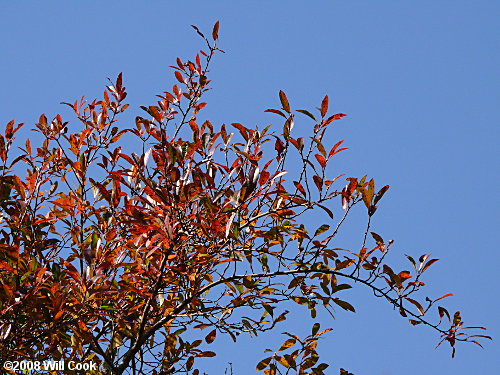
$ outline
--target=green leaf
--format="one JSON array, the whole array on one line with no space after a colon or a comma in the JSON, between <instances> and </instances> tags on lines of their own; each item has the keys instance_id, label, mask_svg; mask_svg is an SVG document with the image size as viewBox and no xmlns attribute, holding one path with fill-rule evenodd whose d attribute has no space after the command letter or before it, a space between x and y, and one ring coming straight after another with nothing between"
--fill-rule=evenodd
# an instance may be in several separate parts
<instances>
[{"instance_id":1,"label":"green leaf","mask_svg":"<svg viewBox=\"0 0 500 375\"><path fill-rule=\"evenodd\" d=\"M337 299L333 299L333 303L334 302L339 306L345 310L355 312L355 308L349 303L345 301Z\"/></svg>"},{"instance_id":2,"label":"green leaf","mask_svg":"<svg viewBox=\"0 0 500 375\"><path fill-rule=\"evenodd\" d=\"M266 254L262 254L260 261L263 269L265 272L269 272L268 259Z\"/></svg>"},{"instance_id":3,"label":"green leaf","mask_svg":"<svg viewBox=\"0 0 500 375\"><path fill-rule=\"evenodd\" d=\"M242 284L238 282L234 282L233 284L240 294L241 294L245 291L244 290L243 284Z\"/></svg>"},{"instance_id":4,"label":"green leaf","mask_svg":"<svg viewBox=\"0 0 500 375\"><path fill-rule=\"evenodd\" d=\"M317 236L325 232L328 230L329 230L330 226L326 224L321 225L317 230L316 229L315 236Z\"/></svg>"},{"instance_id":5,"label":"green leaf","mask_svg":"<svg viewBox=\"0 0 500 375\"><path fill-rule=\"evenodd\" d=\"M95 250L98 242L99 238L98 234L95 232L92 233L91 242L91 247L94 251Z\"/></svg>"},{"instance_id":6,"label":"green leaf","mask_svg":"<svg viewBox=\"0 0 500 375\"><path fill-rule=\"evenodd\" d=\"M352 288L352 286L348 284L339 284L332 288L332 293L338 292L339 291L348 289Z\"/></svg>"},{"instance_id":7,"label":"green leaf","mask_svg":"<svg viewBox=\"0 0 500 375\"><path fill-rule=\"evenodd\" d=\"M262 305L264 308L266 313L268 313L272 318L273 316L274 308L276 308L266 303L262 303Z\"/></svg>"},{"instance_id":8,"label":"green leaf","mask_svg":"<svg viewBox=\"0 0 500 375\"><path fill-rule=\"evenodd\" d=\"M180 328L178 329L174 332L173 333L174 336L178 336L185 332L186 330L186 328ZM201 339L200 342L201 344Z\"/></svg>"},{"instance_id":9,"label":"green leaf","mask_svg":"<svg viewBox=\"0 0 500 375\"><path fill-rule=\"evenodd\" d=\"M110 306L100 306L101 309L112 311L118 311L117 309Z\"/></svg>"},{"instance_id":10,"label":"green leaf","mask_svg":"<svg viewBox=\"0 0 500 375\"><path fill-rule=\"evenodd\" d=\"M317 334L320 328L320 323L315 323L312 328L312 334L313 336Z\"/></svg>"}]
</instances>

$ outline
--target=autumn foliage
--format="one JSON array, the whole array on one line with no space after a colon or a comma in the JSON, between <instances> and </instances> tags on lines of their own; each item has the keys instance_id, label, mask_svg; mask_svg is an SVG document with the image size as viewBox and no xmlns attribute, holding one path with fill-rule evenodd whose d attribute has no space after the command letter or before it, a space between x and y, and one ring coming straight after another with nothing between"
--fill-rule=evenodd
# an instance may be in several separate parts
<instances>
[{"instance_id":1,"label":"autumn foliage","mask_svg":"<svg viewBox=\"0 0 500 375\"><path fill-rule=\"evenodd\" d=\"M291 301L310 309L312 331L307 338L287 332L284 343L255 365L266 373L323 374L328 365L320 361L315 347L325 332L314 319L318 309L355 311L343 292L354 284L372 289L375 296L386 300L414 325L424 324L437 331L454 350L457 341L475 342L482 335L468 334L459 312L451 313L436 303L446 297L421 299L417 294L424 286L423 275L436 260L426 254L408 258L408 268L396 269L383 261L394 244L371 230L377 208L390 186L376 186L374 179L333 173L330 162L345 149L342 141L326 135L346 114L329 112L328 96L324 97L317 111L293 110L285 93L279 91L279 109L268 109L280 122L278 127L250 128L238 123L218 125L202 119L203 97L210 85L209 68L213 56L218 53L218 22L209 39L196 28L207 46L191 60L176 59L173 88L159 95L157 104L141 107L143 112L129 128L119 118L128 108L122 74L105 89L102 99L67 103L77 118L71 124L59 115L50 120L42 114L34 129L40 136L16 144L15 135L23 125L9 122L0 138L0 281L0 361L19 359L92 360L101 366L95 374L175 373L198 374L197 359L216 355L209 345L224 334L236 341L240 334L255 334L272 329L278 324L285 328L288 311L281 307ZM355 209L365 210L367 221L360 248L342 249L334 240L350 212ZM324 225L307 219L311 213L324 220Z\"/></svg>"}]
</instances>

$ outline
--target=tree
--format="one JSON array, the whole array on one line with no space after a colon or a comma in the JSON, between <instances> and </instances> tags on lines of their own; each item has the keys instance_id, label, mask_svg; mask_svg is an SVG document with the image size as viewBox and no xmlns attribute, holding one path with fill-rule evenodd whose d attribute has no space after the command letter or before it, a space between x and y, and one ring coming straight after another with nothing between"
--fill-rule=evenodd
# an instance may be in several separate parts
<instances>
[{"instance_id":1,"label":"tree","mask_svg":"<svg viewBox=\"0 0 500 375\"><path fill-rule=\"evenodd\" d=\"M306 110L292 110L285 92L279 91L281 108L266 110L283 118L283 127L250 128L238 123L231 124L234 134L225 125L217 126L201 118L204 94L209 88L208 70L214 54L222 52L217 46L219 24L215 23L210 40L194 27L208 47L191 61L178 60L173 72L178 82L153 105L141 107L147 115L135 117L135 127L118 126L119 116L128 108L122 74L104 90L103 98L87 104L84 99L67 104L74 112L81 129L75 129L58 114L51 122L42 114L35 129L44 139L36 149L27 138L19 153L13 155L15 135L22 125L9 122L0 138L0 205L2 214L0 246L0 360L29 360L93 361L100 366L87 374L198 373L196 358L216 356L208 347L220 335L227 335L235 341L241 333L256 334L274 329L290 313L281 307L290 301L308 308L314 320L318 308L355 311L352 305L339 296L355 282L372 290L375 296L389 301L412 325L425 324L438 332L451 346L454 355L457 340L481 345L476 339L489 336L467 333L471 327L464 327L459 310L452 315L443 307L437 306L438 323L427 318L438 302L451 294L419 301L415 295L423 288L422 274L437 261L425 254L416 259L407 255L412 270L395 270L383 261L394 243L371 231L371 221L389 185L376 188L374 179L339 176L330 177L328 163L343 149L343 139L327 147L325 133L346 114L328 114L328 95L323 98L317 116ZM266 373L322 374L329 365L319 362L316 346L319 338L328 331L313 322L310 336L303 339L290 332L282 346L255 366ZM367 223L360 249L344 249L334 246L335 238L350 212L356 208L367 210ZM310 122L310 138L294 136L295 112ZM325 216L325 223L316 228L306 223L311 214ZM131 144L141 145L133 153L124 151ZM126 145L119 142L129 136Z\"/></svg>"}]
</instances>

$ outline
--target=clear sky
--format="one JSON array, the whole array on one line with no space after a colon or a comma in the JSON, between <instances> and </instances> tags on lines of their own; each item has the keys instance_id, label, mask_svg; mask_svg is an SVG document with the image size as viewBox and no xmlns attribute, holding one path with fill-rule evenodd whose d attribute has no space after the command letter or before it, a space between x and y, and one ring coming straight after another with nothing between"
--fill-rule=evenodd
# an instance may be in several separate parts
<instances>
[{"instance_id":1,"label":"clear sky","mask_svg":"<svg viewBox=\"0 0 500 375\"><path fill-rule=\"evenodd\" d=\"M153 104L155 95L174 84L169 68L177 56L191 58L203 45L189 25L194 24L208 31L216 20L221 20L220 45L227 53L216 57L212 68L213 90L209 93L206 113L214 123L240 122L246 125L265 125L277 119L263 110L279 106L277 91L284 90L294 108L315 108L326 93L335 111L349 114L337 124L335 138L344 139L349 150L335 160L339 172L356 176L371 175L379 185L392 185L374 219L374 231L396 241L391 261L402 266L405 253L418 255L429 252L441 260L428 271L429 295L435 298L449 291L456 295L445 302L451 311L459 307L467 324L486 326L497 341L486 342L485 351L473 345L460 345L453 361L446 346L433 350L438 338L434 332L421 326L412 327L384 302L359 289L351 295L357 314L338 312L336 321L321 315L322 325L335 328L322 342L321 354L331 365L328 373L337 374L340 366L356 374L456 374L497 374L500 332L499 313L499 250L496 240L499 230L499 79L498 28L500 2L496 1L260 1L82 1L57 1L42 2L24 1L1 3L0 124L11 120L33 123L42 112L51 117L59 112L68 113L58 102L100 96L108 78L123 72L131 106ZM220 357L207 362L206 371L209 375L221 375L227 362L232 362L236 374L250 374L263 356L263 346L280 338L273 334L254 340L243 340L238 345L219 345ZM346 235L359 244L363 222L354 216Z\"/></svg>"}]
</instances>

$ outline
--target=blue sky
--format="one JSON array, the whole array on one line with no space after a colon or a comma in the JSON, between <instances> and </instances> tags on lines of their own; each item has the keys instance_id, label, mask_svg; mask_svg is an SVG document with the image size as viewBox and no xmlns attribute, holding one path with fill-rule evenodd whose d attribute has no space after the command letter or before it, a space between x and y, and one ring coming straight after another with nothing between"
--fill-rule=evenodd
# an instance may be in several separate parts
<instances>
[{"instance_id":1,"label":"blue sky","mask_svg":"<svg viewBox=\"0 0 500 375\"><path fill-rule=\"evenodd\" d=\"M487 342L484 350L472 345L459 345L456 358L452 360L446 347L433 350L437 340L435 333L421 326L412 327L386 304L362 290L353 292L351 300L359 310L356 314L338 313L336 321L321 315L321 325L335 328L322 343L322 358L332 364L330 373L336 374L341 366L356 374L492 374L498 371L498 308L499 255L495 237L499 228L498 65L498 21L500 3L493 1L383 1L316 1L312 5L302 1L275 2L193 1L188 3L160 1L2 2L0 30L2 41L0 65L0 124L13 119L32 124L42 112L51 117L59 112L68 113L58 102L100 96L108 78L123 72L129 103L136 107L154 102L154 95L172 86L171 66L177 56L191 58L203 46L189 24L208 31L217 19L221 22L220 45L227 53L216 56L212 69L213 90L208 94L206 114L215 123L269 124L277 119L263 110L279 106L277 91L284 90L294 108L315 108L327 93L334 111L349 114L337 124L335 138L344 139L349 150L335 160L338 170L354 176L371 175L379 185L392 185L374 219L374 231L396 241L391 262L404 265L404 253L416 255L429 252L441 260L428 271L429 295L436 297L450 291L456 295L445 302L451 310L459 308L468 324L486 326L497 341ZM263 358L262 347L279 338L275 335L224 346L220 358L207 362L206 371L209 375L221 374L226 363L231 361L237 374L252 373L256 363ZM364 219L354 216L344 238L359 242Z\"/></svg>"}]
</instances>

